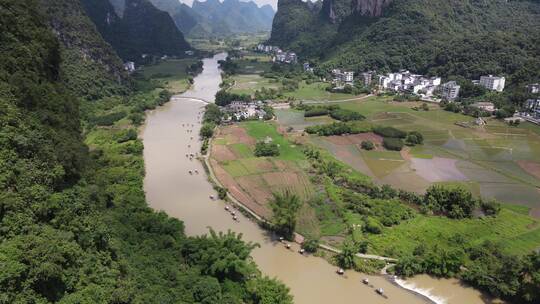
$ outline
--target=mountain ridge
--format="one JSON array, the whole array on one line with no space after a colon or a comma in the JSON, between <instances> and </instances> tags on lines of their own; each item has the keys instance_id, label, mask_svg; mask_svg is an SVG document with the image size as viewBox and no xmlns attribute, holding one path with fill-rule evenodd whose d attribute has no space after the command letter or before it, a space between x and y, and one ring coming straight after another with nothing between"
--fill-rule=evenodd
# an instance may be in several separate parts
<instances>
[{"instance_id":1,"label":"mountain ridge","mask_svg":"<svg viewBox=\"0 0 540 304\"><path fill-rule=\"evenodd\" d=\"M321 10L313 10L302 0L278 0L278 8L269 42L295 51L305 58L316 58L322 60L324 68L347 67L359 72L372 69L387 70L409 69L416 72L444 76L458 76L475 79L484 74L501 74L509 76L509 82L516 85L537 79L539 72L525 73L531 66L540 71L538 42L540 38L540 1L512 1L496 0L488 2L465 0L395 0L391 1L377 0L324 0Z\"/></svg>"},{"instance_id":2,"label":"mountain ridge","mask_svg":"<svg viewBox=\"0 0 540 304\"><path fill-rule=\"evenodd\" d=\"M270 30L275 12L270 5L259 6L253 1L246 2L237 0L226 0L222 2L218 0L194 1L191 7L176 0L150 0L158 8L169 13L178 27L186 36L193 37L211 37L236 34L239 33L251 33Z\"/></svg>"}]
</instances>

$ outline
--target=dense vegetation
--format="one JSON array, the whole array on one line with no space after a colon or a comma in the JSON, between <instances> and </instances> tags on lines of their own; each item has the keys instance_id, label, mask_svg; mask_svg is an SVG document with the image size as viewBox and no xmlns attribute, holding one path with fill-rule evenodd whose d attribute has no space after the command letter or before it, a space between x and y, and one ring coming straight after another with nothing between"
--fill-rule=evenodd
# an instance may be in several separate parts
<instances>
[{"instance_id":1,"label":"dense vegetation","mask_svg":"<svg viewBox=\"0 0 540 304\"><path fill-rule=\"evenodd\" d=\"M185 51L191 49L190 45L186 41L182 33L178 29L169 14L158 9L148 0L125 0L124 8L122 17L118 16L109 0L81 0L85 10L88 15L96 25L98 30L106 41L111 44L121 58L139 63L143 63L155 56L160 57L164 55L181 57L185 56ZM146 59L141 56L146 54Z\"/></svg>"},{"instance_id":2,"label":"dense vegetation","mask_svg":"<svg viewBox=\"0 0 540 304\"><path fill-rule=\"evenodd\" d=\"M456 0L392 0L379 17L363 16L354 9L355 5L348 0L324 0L321 9L299 0L280 0L272 31L270 42L295 51L313 62L322 61L318 68L327 71L334 67L344 67L360 72L374 69L381 72L405 69L420 73L459 79L478 79L481 74L501 74L507 76L507 86L516 91L523 91L526 84L537 82L540 78L540 59L537 55L540 51L540 3L536 1L508 1L504 0L484 1ZM334 11L328 10L331 2Z\"/></svg>"},{"instance_id":3,"label":"dense vegetation","mask_svg":"<svg viewBox=\"0 0 540 304\"><path fill-rule=\"evenodd\" d=\"M268 142L260 141L256 143L254 151L254 155L258 157L260 157L279 156L280 153L279 148L277 144L273 142Z\"/></svg>"},{"instance_id":4,"label":"dense vegetation","mask_svg":"<svg viewBox=\"0 0 540 304\"><path fill-rule=\"evenodd\" d=\"M362 269L367 263L358 261L355 257L355 253L370 251L372 236L382 236L405 223L419 217L443 215L449 217L449 221L458 221L462 218L474 218L473 211L484 210L493 210L474 221L482 221L490 217L497 217L499 208L492 202L481 202L472 196L470 192L461 187L440 185L431 187L424 196L401 190L396 190L388 186L377 186L368 178L350 171L346 166L318 150L307 148L303 151L313 167L312 178L324 186L327 195L315 199L309 203L316 210L327 210L325 216L330 216L333 221L338 221L340 217L350 220L354 219L349 235L341 245L342 252L334 257L335 263L344 268ZM453 232L448 244L436 242L430 245L415 240L419 236L412 235L405 241L416 245L409 252L403 253L394 269L398 275L409 276L420 273L428 273L442 277L459 277L493 295L518 302L536 303L540 295L538 287L540 283L540 253L534 252L518 256L509 254L502 249L500 242L489 241L473 245L463 234ZM484 205L491 206L485 209Z\"/></svg>"},{"instance_id":5,"label":"dense vegetation","mask_svg":"<svg viewBox=\"0 0 540 304\"><path fill-rule=\"evenodd\" d=\"M113 95L92 101L80 97L95 96L68 87L61 81L62 67L78 62L67 60L37 0L5 0L0 3L0 112L0 266L0 302L13 303L202 303L293 303L286 287L272 279L262 277L249 256L254 245L245 243L235 233L217 234L212 232L208 235L195 238L186 238L181 222L148 208L142 186L144 170L141 141L137 139L135 127L144 120L143 110L158 106L167 95L152 82L137 78L136 91L128 95ZM89 119L106 122L108 127L99 127Z\"/></svg>"}]
</instances>

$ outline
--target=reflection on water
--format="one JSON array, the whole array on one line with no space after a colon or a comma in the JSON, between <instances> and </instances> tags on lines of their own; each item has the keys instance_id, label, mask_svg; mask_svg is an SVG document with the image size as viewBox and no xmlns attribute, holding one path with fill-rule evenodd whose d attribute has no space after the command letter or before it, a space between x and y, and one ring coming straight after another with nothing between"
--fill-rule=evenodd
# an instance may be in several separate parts
<instances>
[{"instance_id":1,"label":"reflection on water","mask_svg":"<svg viewBox=\"0 0 540 304\"><path fill-rule=\"evenodd\" d=\"M427 300L397 286L380 276L368 277L373 287L362 284L361 280L367 276L353 272L347 272L343 277L335 274L336 269L321 258L299 255L297 245L289 250L244 216L239 215L239 222L233 221L231 215L224 210L225 206L224 202L211 200L210 196L215 194L199 161L189 159L186 154L199 152L200 146L198 136L199 124L197 118L205 107L202 102L186 98L176 97L166 105L148 113L146 124L142 131L146 172L144 188L149 205L156 210L162 210L184 222L187 235L197 235L206 233L209 226L218 231L232 230L243 234L244 240L258 243L262 246L254 250L252 255L262 272L267 275L278 278L290 287L296 303L427 303ZM221 81L217 60L225 58L223 53L211 59L204 60L204 72L195 79L195 86L183 95L212 101ZM379 287L383 288L387 297L380 297L374 290Z\"/></svg>"}]
</instances>

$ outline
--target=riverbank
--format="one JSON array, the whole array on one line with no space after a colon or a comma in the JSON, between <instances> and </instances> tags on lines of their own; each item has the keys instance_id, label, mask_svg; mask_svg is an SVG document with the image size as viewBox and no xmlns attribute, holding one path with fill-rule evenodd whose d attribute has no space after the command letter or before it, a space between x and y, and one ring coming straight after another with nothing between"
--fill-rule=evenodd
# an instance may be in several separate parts
<instances>
[{"instance_id":1,"label":"riverbank","mask_svg":"<svg viewBox=\"0 0 540 304\"><path fill-rule=\"evenodd\" d=\"M344 276L335 275L336 268L320 258L298 254L299 247L293 243L289 251L279 242L278 238L267 231L260 229L258 225L242 214L236 214L238 220L234 221L230 213L225 210L226 203L211 199L210 195L218 196L204 173L203 163L186 158L185 153L194 153L199 151L201 143L190 137L197 137L200 125L196 118L204 105L194 100L177 98L159 108L148 113L146 125L142 130L146 176L144 182L144 187L149 204L156 210L160 210L185 222L185 231L187 235L195 236L207 233L210 226L217 231L225 231L229 230L241 233L244 240L257 243L261 246L253 250L252 255L254 260L265 275L278 278L290 288L296 303L328 303L336 301L340 303L355 303L360 299L373 303L403 303L407 304L426 303L423 299L390 283L381 276L367 276L374 285L384 289L388 299L381 297L372 288L364 287L361 282L364 276L354 272L346 272ZM217 65L218 56L210 60L205 60L205 71L195 79L193 88L183 95L190 96L197 96L202 99L213 100L213 95L219 89L220 75ZM199 174L189 174L188 170L199 170ZM182 128L181 124L194 125L188 129Z\"/></svg>"}]
</instances>

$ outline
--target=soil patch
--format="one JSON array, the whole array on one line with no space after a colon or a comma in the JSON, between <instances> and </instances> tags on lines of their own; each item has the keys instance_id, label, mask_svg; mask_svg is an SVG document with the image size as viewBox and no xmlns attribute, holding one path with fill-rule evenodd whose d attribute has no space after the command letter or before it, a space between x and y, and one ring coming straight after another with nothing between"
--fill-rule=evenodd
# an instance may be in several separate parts
<instances>
[{"instance_id":1,"label":"soil patch","mask_svg":"<svg viewBox=\"0 0 540 304\"><path fill-rule=\"evenodd\" d=\"M213 158L219 162L228 161L237 159L236 155L226 146L224 145L212 145L211 152L212 158Z\"/></svg>"},{"instance_id":2,"label":"soil patch","mask_svg":"<svg viewBox=\"0 0 540 304\"><path fill-rule=\"evenodd\" d=\"M243 128L237 125L228 125L230 126L222 127L220 136L221 135L225 136L229 141L228 144L244 143L245 144L249 145L253 145L256 143L255 139L254 139L247 134L247 131Z\"/></svg>"},{"instance_id":3,"label":"soil patch","mask_svg":"<svg viewBox=\"0 0 540 304\"><path fill-rule=\"evenodd\" d=\"M525 171L531 175L539 179L540 179L540 163L538 163L530 161L520 160L521 161L517 161L518 165Z\"/></svg>"}]
</instances>

